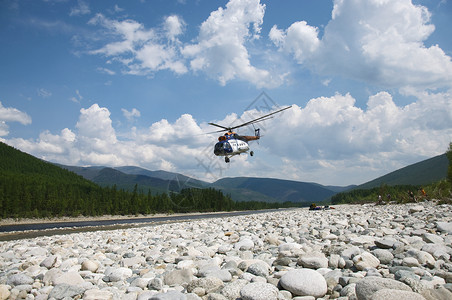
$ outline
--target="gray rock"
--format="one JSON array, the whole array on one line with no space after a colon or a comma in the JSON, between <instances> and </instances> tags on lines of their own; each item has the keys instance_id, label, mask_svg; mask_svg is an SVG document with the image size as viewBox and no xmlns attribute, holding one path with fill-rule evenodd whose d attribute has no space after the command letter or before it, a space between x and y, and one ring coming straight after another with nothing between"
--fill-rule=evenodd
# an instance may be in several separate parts
<instances>
[{"instance_id":1,"label":"gray rock","mask_svg":"<svg viewBox=\"0 0 452 300\"><path fill-rule=\"evenodd\" d=\"M0 299L3 300L8 299L8 298L11 294L10 290L9 292L9 287L7 285L1 284L0 285Z\"/></svg>"},{"instance_id":2,"label":"gray rock","mask_svg":"<svg viewBox=\"0 0 452 300\"><path fill-rule=\"evenodd\" d=\"M438 244L442 244L444 241L444 239L440 236L436 234L428 233L424 233L423 236L422 235L424 241L428 243Z\"/></svg>"},{"instance_id":3,"label":"gray rock","mask_svg":"<svg viewBox=\"0 0 452 300\"><path fill-rule=\"evenodd\" d=\"M157 295L155 295L148 299L150 300L187 300L187 296L184 294L178 291L168 291L170 292L155 294Z\"/></svg>"},{"instance_id":4,"label":"gray rock","mask_svg":"<svg viewBox=\"0 0 452 300\"><path fill-rule=\"evenodd\" d=\"M138 292L129 292L125 294L121 295L121 297L119 298L115 298L115 300L117 299L126 300L148 300L150 299L159 293L155 291L144 291L140 293Z\"/></svg>"},{"instance_id":5,"label":"gray rock","mask_svg":"<svg viewBox=\"0 0 452 300\"><path fill-rule=\"evenodd\" d=\"M403 283L392 279L387 278L371 277L365 277L356 283L355 289L358 300L368 300L372 299L372 295L377 291L381 289L390 289L406 291L412 291L410 287Z\"/></svg>"},{"instance_id":6,"label":"gray rock","mask_svg":"<svg viewBox=\"0 0 452 300\"><path fill-rule=\"evenodd\" d=\"M254 243L251 239L247 238L244 238L235 244L235 249L242 251L250 250L254 248Z\"/></svg>"},{"instance_id":7,"label":"gray rock","mask_svg":"<svg viewBox=\"0 0 452 300\"><path fill-rule=\"evenodd\" d=\"M113 300L113 293L111 292L112 291L95 289L85 290L83 297L83 300Z\"/></svg>"},{"instance_id":8,"label":"gray rock","mask_svg":"<svg viewBox=\"0 0 452 300\"><path fill-rule=\"evenodd\" d=\"M436 226L437 228L440 232L444 232L449 234L452 233L452 222L437 222Z\"/></svg>"},{"instance_id":9,"label":"gray rock","mask_svg":"<svg viewBox=\"0 0 452 300\"><path fill-rule=\"evenodd\" d=\"M431 289L427 289L421 292L421 294L425 299L430 300L448 300L452 299L452 292L447 289L443 287L438 287L440 288Z\"/></svg>"},{"instance_id":10,"label":"gray rock","mask_svg":"<svg viewBox=\"0 0 452 300\"><path fill-rule=\"evenodd\" d=\"M240 293L242 300L278 300L278 289L273 285L267 283L255 282L254 283L250 283L245 286L241 289Z\"/></svg>"},{"instance_id":11,"label":"gray rock","mask_svg":"<svg viewBox=\"0 0 452 300\"><path fill-rule=\"evenodd\" d=\"M170 286L175 285L180 285L184 283L188 283L193 280L194 276L191 270L185 269L181 269L183 270L175 270L167 272L164 275L164 282L165 284Z\"/></svg>"},{"instance_id":12,"label":"gray rock","mask_svg":"<svg viewBox=\"0 0 452 300\"><path fill-rule=\"evenodd\" d=\"M148 288L152 290L161 290L163 287L163 280L160 278L154 278L148 282Z\"/></svg>"},{"instance_id":13,"label":"gray rock","mask_svg":"<svg viewBox=\"0 0 452 300\"><path fill-rule=\"evenodd\" d=\"M55 255L51 255L53 256L48 257L41 262L40 265L42 267L46 267L44 268L50 269L55 266L55 265L57 261L57 256Z\"/></svg>"},{"instance_id":14,"label":"gray rock","mask_svg":"<svg viewBox=\"0 0 452 300\"><path fill-rule=\"evenodd\" d=\"M220 269L220 267L216 265L208 265L210 266L205 266L201 268L198 272L198 277L215 277L220 279L225 282L231 281L232 280L232 276L230 272L228 270L224 269Z\"/></svg>"},{"instance_id":15,"label":"gray rock","mask_svg":"<svg viewBox=\"0 0 452 300\"><path fill-rule=\"evenodd\" d=\"M326 294L327 290L327 285L326 281L322 275L316 271L309 269L296 269L289 271L281 277L280 282L281 286L285 289L291 292L295 295L302 296L307 296L322 297Z\"/></svg>"},{"instance_id":16,"label":"gray rock","mask_svg":"<svg viewBox=\"0 0 452 300\"><path fill-rule=\"evenodd\" d=\"M135 267L145 266L146 264L145 258L140 256L133 256L135 257L125 258L121 261L121 266L124 267L128 268Z\"/></svg>"},{"instance_id":17,"label":"gray rock","mask_svg":"<svg viewBox=\"0 0 452 300\"><path fill-rule=\"evenodd\" d=\"M414 292L401 290L387 289L380 289L373 294L371 298L373 300L385 300L389 299L408 300L425 300L425 298L420 294Z\"/></svg>"},{"instance_id":18,"label":"gray rock","mask_svg":"<svg viewBox=\"0 0 452 300\"><path fill-rule=\"evenodd\" d=\"M196 288L200 288L204 289L207 294L210 293L215 292L223 288L224 284L221 280L215 277L203 277L205 278L200 278L192 280L189 284L188 283L187 290L188 292L192 292Z\"/></svg>"},{"instance_id":19,"label":"gray rock","mask_svg":"<svg viewBox=\"0 0 452 300\"><path fill-rule=\"evenodd\" d=\"M358 246L352 246L347 248L342 251L341 255L345 260L350 259L351 259L355 256L360 254L361 252Z\"/></svg>"},{"instance_id":20,"label":"gray rock","mask_svg":"<svg viewBox=\"0 0 452 300\"><path fill-rule=\"evenodd\" d=\"M356 283L351 283L346 286L340 291L340 295L344 297L348 297L348 299L356 299Z\"/></svg>"},{"instance_id":21,"label":"gray rock","mask_svg":"<svg viewBox=\"0 0 452 300\"><path fill-rule=\"evenodd\" d=\"M419 263L419 264L424 265L431 266L429 267L434 267L436 262L433 256L429 253L425 251L414 249L410 249L404 254L408 257L412 257L416 258Z\"/></svg>"},{"instance_id":22,"label":"gray rock","mask_svg":"<svg viewBox=\"0 0 452 300\"><path fill-rule=\"evenodd\" d=\"M269 275L270 268L268 264L263 261L259 261L259 262L254 263L249 266L246 271L249 273L250 273L257 276L266 277Z\"/></svg>"},{"instance_id":23,"label":"gray rock","mask_svg":"<svg viewBox=\"0 0 452 300\"><path fill-rule=\"evenodd\" d=\"M273 261L273 266L287 266L292 263L292 259L289 257L280 257L282 258L277 258L277 259Z\"/></svg>"},{"instance_id":24,"label":"gray rock","mask_svg":"<svg viewBox=\"0 0 452 300\"><path fill-rule=\"evenodd\" d=\"M193 293L189 293L187 294L186 295L187 299L185 300L202 300L202 298L201 298L197 295Z\"/></svg>"},{"instance_id":25,"label":"gray rock","mask_svg":"<svg viewBox=\"0 0 452 300\"><path fill-rule=\"evenodd\" d=\"M131 287L138 287L142 289L145 289L148 285L148 284L151 279L150 278L146 278L138 277L139 278L135 278L130 284Z\"/></svg>"},{"instance_id":26,"label":"gray rock","mask_svg":"<svg viewBox=\"0 0 452 300\"><path fill-rule=\"evenodd\" d=\"M67 284L63 283L64 284L59 284L55 286L52 290L49 295L49 298L54 298L58 300L60 299L69 298L73 298L77 296L81 296L85 291L86 290L81 287Z\"/></svg>"},{"instance_id":27,"label":"gray rock","mask_svg":"<svg viewBox=\"0 0 452 300\"><path fill-rule=\"evenodd\" d=\"M85 282L83 278L80 276L78 272L74 271L68 271L70 272L63 273L59 276L56 277L53 282L55 284L53 285L63 284L76 285L80 285L84 283Z\"/></svg>"},{"instance_id":28,"label":"gray rock","mask_svg":"<svg viewBox=\"0 0 452 300\"><path fill-rule=\"evenodd\" d=\"M132 276L133 274L132 270L128 268L120 267L119 268L111 269L107 271L106 271L105 275L109 277L109 281L114 282L123 281Z\"/></svg>"},{"instance_id":29,"label":"gray rock","mask_svg":"<svg viewBox=\"0 0 452 300\"><path fill-rule=\"evenodd\" d=\"M207 300L228 300L228 298L227 298L221 294L215 293L210 293L207 298Z\"/></svg>"},{"instance_id":30,"label":"gray rock","mask_svg":"<svg viewBox=\"0 0 452 300\"><path fill-rule=\"evenodd\" d=\"M333 269L340 268L344 268L345 266L345 261L340 255L336 254L331 254L328 260L328 267L329 267Z\"/></svg>"},{"instance_id":31,"label":"gray rock","mask_svg":"<svg viewBox=\"0 0 452 300\"><path fill-rule=\"evenodd\" d=\"M299 257L298 262L298 264L304 267L305 268L317 269L322 268L327 268L328 266L328 260L324 254L320 252L310 252Z\"/></svg>"},{"instance_id":32,"label":"gray rock","mask_svg":"<svg viewBox=\"0 0 452 300\"><path fill-rule=\"evenodd\" d=\"M383 249L376 249L372 251L372 254L379 260L381 264L390 264L394 258L394 256L390 251Z\"/></svg>"},{"instance_id":33,"label":"gray rock","mask_svg":"<svg viewBox=\"0 0 452 300\"><path fill-rule=\"evenodd\" d=\"M396 242L397 241L393 239L389 239L385 238L386 239L375 240L375 245L380 248L383 249L389 249L393 248L393 247Z\"/></svg>"},{"instance_id":34,"label":"gray rock","mask_svg":"<svg viewBox=\"0 0 452 300\"><path fill-rule=\"evenodd\" d=\"M240 293L241 289L249 283L247 280L239 279L236 280L226 284L225 285L222 290L221 293L223 295L227 298L230 299L235 299L240 298Z\"/></svg>"},{"instance_id":35,"label":"gray rock","mask_svg":"<svg viewBox=\"0 0 452 300\"><path fill-rule=\"evenodd\" d=\"M420 205L416 205L409 208L409 210L410 213L415 213L422 212L424 209L424 207Z\"/></svg>"},{"instance_id":36,"label":"gray rock","mask_svg":"<svg viewBox=\"0 0 452 300\"><path fill-rule=\"evenodd\" d=\"M367 268L377 268L380 264L380 260L370 253L365 251L366 252L361 253L361 254L354 257L353 260L355 267L359 270L363 270Z\"/></svg>"},{"instance_id":37,"label":"gray rock","mask_svg":"<svg viewBox=\"0 0 452 300\"><path fill-rule=\"evenodd\" d=\"M7 284L12 286L23 285L29 285L33 283L34 282L33 278L32 278L26 274L22 273L18 273L8 277L7 282Z\"/></svg>"},{"instance_id":38,"label":"gray rock","mask_svg":"<svg viewBox=\"0 0 452 300\"><path fill-rule=\"evenodd\" d=\"M83 262L81 266L81 271L86 270L91 272L94 273L98 270L99 266L98 263L95 262L88 259L84 261Z\"/></svg>"},{"instance_id":39,"label":"gray rock","mask_svg":"<svg viewBox=\"0 0 452 300\"><path fill-rule=\"evenodd\" d=\"M395 275L394 279L404 282L406 278L411 278L415 280L420 280L420 276L414 273L414 270L399 270L393 275Z\"/></svg>"}]
</instances>

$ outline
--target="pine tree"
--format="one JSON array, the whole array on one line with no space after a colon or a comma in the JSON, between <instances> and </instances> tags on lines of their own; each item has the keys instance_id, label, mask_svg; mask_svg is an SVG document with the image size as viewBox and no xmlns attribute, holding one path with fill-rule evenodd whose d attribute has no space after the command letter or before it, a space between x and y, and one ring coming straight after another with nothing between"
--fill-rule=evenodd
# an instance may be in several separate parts
<instances>
[{"instance_id":1,"label":"pine tree","mask_svg":"<svg viewBox=\"0 0 452 300\"><path fill-rule=\"evenodd\" d=\"M446 151L446 155L449 161L449 165L448 169L447 178L450 183L452 183L452 141L449 145L449 148L447 152Z\"/></svg>"}]
</instances>

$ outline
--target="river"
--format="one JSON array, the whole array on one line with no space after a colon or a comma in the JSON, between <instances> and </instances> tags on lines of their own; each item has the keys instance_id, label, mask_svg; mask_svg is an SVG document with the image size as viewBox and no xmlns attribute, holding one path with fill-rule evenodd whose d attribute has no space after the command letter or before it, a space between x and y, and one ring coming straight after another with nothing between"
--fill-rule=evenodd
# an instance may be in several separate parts
<instances>
[{"instance_id":1,"label":"river","mask_svg":"<svg viewBox=\"0 0 452 300\"><path fill-rule=\"evenodd\" d=\"M149 217L125 219L96 220L90 221L60 222L6 225L0 226L0 241L12 240L64 234L92 231L105 230L110 230L143 226L156 225L171 222L179 222L199 219L212 218L220 218L236 216L247 215L276 211L274 208L268 210L246 211L229 212L193 214L153 217Z\"/></svg>"}]
</instances>

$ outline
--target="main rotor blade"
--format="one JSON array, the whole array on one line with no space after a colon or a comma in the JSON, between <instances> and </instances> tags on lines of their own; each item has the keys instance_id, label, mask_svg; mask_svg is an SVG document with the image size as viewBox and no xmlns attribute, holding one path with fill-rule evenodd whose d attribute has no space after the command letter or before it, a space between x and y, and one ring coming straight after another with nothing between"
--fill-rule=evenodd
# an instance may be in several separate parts
<instances>
[{"instance_id":1,"label":"main rotor blade","mask_svg":"<svg viewBox=\"0 0 452 300\"><path fill-rule=\"evenodd\" d=\"M273 118L273 117L268 118L270 116L288 109L292 107L293 106L289 106L284 108L266 115L262 116L258 118L247 122L237 126L229 128L230 130L245 126L259 122L267 120Z\"/></svg>"},{"instance_id":2,"label":"main rotor blade","mask_svg":"<svg viewBox=\"0 0 452 300\"><path fill-rule=\"evenodd\" d=\"M225 130L218 131L216 132L220 132L226 130L231 130L229 129L231 128L227 127L213 123L209 123L207 124L212 125L223 129Z\"/></svg>"},{"instance_id":3,"label":"main rotor blade","mask_svg":"<svg viewBox=\"0 0 452 300\"><path fill-rule=\"evenodd\" d=\"M221 129L223 130L219 130L210 132L203 133L206 134L212 134L226 131L230 131L227 129Z\"/></svg>"}]
</instances>

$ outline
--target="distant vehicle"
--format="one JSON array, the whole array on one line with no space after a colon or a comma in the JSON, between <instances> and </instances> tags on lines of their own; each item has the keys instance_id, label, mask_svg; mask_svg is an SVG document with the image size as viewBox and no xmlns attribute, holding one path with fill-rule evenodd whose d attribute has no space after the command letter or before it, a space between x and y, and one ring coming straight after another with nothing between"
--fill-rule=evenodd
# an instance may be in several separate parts
<instances>
[{"instance_id":1,"label":"distant vehicle","mask_svg":"<svg viewBox=\"0 0 452 300\"><path fill-rule=\"evenodd\" d=\"M214 132L221 132L226 131L226 133L218 138L218 142L214 145L214 154L217 156L224 156L226 164L230 162L230 158L236 155L239 155L243 153L247 153L250 149L248 142L251 141L260 139L260 128L255 128L255 136L249 136L239 135L232 130L270 119L273 114L279 113L292 107L293 106L289 106L271 113L250 121L241 124L236 126L231 127L227 127L213 123L207 123L209 124L223 129ZM250 156L254 155L254 151L249 151Z\"/></svg>"}]
</instances>

